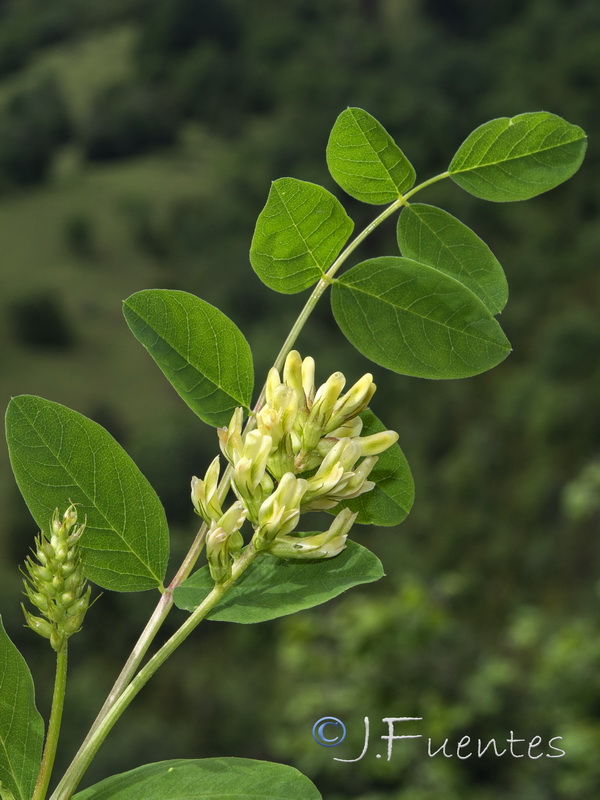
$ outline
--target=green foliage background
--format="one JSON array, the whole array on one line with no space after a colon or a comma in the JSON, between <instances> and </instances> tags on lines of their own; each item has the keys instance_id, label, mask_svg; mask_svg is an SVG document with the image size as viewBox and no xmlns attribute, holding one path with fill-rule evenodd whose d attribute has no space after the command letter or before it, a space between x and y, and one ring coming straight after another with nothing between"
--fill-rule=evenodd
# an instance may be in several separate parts
<instances>
[{"instance_id":1,"label":"green foliage background","mask_svg":"<svg viewBox=\"0 0 600 800\"><path fill-rule=\"evenodd\" d=\"M484 4L469 0L287 0L264 0L250 8L241 0L14 0L0 8L0 343L2 403L14 394L34 393L68 405L104 424L136 460L161 496L174 529L173 559L186 551L194 525L188 493L190 475L203 471L215 453L214 431L198 423L126 328L120 302L137 289L160 287L194 291L232 317L252 342L259 379L270 364L303 298L275 295L262 286L247 262L253 227L273 179L289 175L335 188L326 170L325 142L337 114L348 105L365 107L390 130L423 179L442 170L470 130L491 118L542 109L561 115L591 135L585 167L569 184L524 204L487 204L448 184L429 189L422 202L439 203L468 224L488 243L507 271L512 297L501 319L515 352L490 374L448 383L405 378L377 369L376 413L396 430L415 474L417 501L411 516L398 530L365 532L360 539L383 558L387 579L353 591L321 610L251 627L209 622L158 675L105 743L88 781L156 759L229 755L276 759L304 769L329 800L425 799L595 798L600 784L600 681L598 505L562 503L564 492L597 457L600 446L600 373L598 175L600 8L595 0L536 0ZM73 753L153 604L154 597L105 594L88 615L85 630L73 642L62 766ZM398 743L391 763L368 756L357 764L339 764L309 736L314 720L331 713L346 721L350 741L340 758L358 753L364 716L369 715L375 737L383 716L421 716L419 733L442 739L564 736L565 759L429 759L420 743ZM0 599L7 627L32 665L41 709L47 710L52 659L28 631L21 632L18 565L37 531L15 489L4 450L1 462ZM298 344L302 354L315 354L321 380L340 367L353 380L369 368L341 337L324 302ZM357 261L392 251L395 232L390 222L361 248ZM370 212L338 194L359 228Z\"/></svg>"}]
</instances>

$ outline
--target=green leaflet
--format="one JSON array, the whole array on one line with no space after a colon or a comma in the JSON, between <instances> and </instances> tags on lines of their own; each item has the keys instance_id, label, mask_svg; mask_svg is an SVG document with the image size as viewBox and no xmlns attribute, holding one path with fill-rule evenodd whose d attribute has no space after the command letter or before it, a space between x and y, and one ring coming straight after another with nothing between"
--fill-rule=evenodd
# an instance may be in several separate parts
<instances>
[{"instance_id":1,"label":"green leaflet","mask_svg":"<svg viewBox=\"0 0 600 800\"><path fill-rule=\"evenodd\" d=\"M15 800L30 800L34 789L41 760L44 731L44 724L34 702L34 687L32 677L25 661L6 633L0 617L0 795L10 791Z\"/></svg>"},{"instance_id":2,"label":"green leaflet","mask_svg":"<svg viewBox=\"0 0 600 800\"><path fill-rule=\"evenodd\" d=\"M368 550L352 541L348 541L346 548L335 558L310 561L283 560L269 555L257 559L227 594L222 601L206 618L213 620L248 624L270 620L321 604L335 597L353 586L378 580L384 575L383 568L378 558ZM174 602L181 609L193 611L214 587L207 566L196 572L174 591Z\"/></svg>"},{"instance_id":3,"label":"green leaflet","mask_svg":"<svg viewBox=\"0 0 600 800\"><path fill-rule=\"evenodd\" d=\"M250 261L259 278L269 287L281 293L290 294L304 290L318 281L333 262L350 236L354 226L341 204L335 197L321 186L291 178L282 178L273 182L266 204L258 218L250 250Z\"/></svg>"},{"instance_id":4,"label":"green leaflet","mask_svg":"<svg viewBox=\"0 0 600 800\"><path fill-rule=\"evenodd\" d=\"M342 502L344 507L349 507L353 512L358 512L357 523L384 526L391 526L399 524L406 518L412 507L414 500L414 483L408 462L399 445L396 444L378 456L377 464L369 476L369 480L374 481L376 485L372 490L354 499ZM366 436L388 429L368 408L360 415L363 421L363 429L361 435ZM337 508L333 513L338 513Z\"/></svg>"},{"instance_id":5,"label":"green leaflet","mask_svg":"<svg viewBox=\"0 0 600 800\"><path fill-rule=\"evenodd\" d=\"M546 112L523 113L512 118L499 118L484 124L471 133L457 151L449 167L450 177L460 186L472 194L483 199L497 202L524 200L552 189L572 176L578 169L583 159L587 144L585 132L580 128L555 115Z\"/></svg>"},{"instance_id":6,"label":"green leaflet","mask_svg":"<svg viewBox=\"0 0 600 800\"><path fill-rule=\"evenodd\" d=\"M192 800L322 800L322 796L310 780L292 767L268 762L237 758L209 758L193 760L173 760L149 764L105 779L74 796L74 800Z\"/></svg>"},{"instance_id":7,"label":"green leaflet","mask_svg":"<svg viewBox=\"0 0 600 800\"><path fill-rule=\"evenodd\" d=\"M251 350L244 336L234 323L218 309L194 295L180 291L155 289L138 292L125 300L123 310L126 321L135 336L144 346L181 397L201 419L211 425L222 426L229 422L234 409L239 406L249 407L253 388L253 364Z\"/></svg>"},{"instance_id":8,"label":"green leaflet","mask_svg":"<svg viewBox=\"0 0 600 800\"><path fill-rule=\"evenodd\" d=\"M447 212L432 206L421 204L413 204L400 213L397 230L398 243L403 256L435 268L460 282L477 295L493 316L501 312L508 298L508 286L502 267L486 244L469 228Z\"/></svg>"},{"instance_id":9,"label":"green leaflet","mask_svg":"<svg viewBox=\"0 0 600 800\"><path fill-rule=\"evenodd\" d=\"M496 365L509 354L510 346L499 325L479 299L462 284L431 267L405 258L383 257L366 261L354 267L334 282L331 299L334 316L345 336L367 358L398 373L418 377L441 379L466 377L480 373Z\"/></svg>"},{"instance_id":10,"label":"green leaflet","mask_svg":"<svg viewBox=\"0 0 600 800\"><path fill-rule=\"evenodd\" d=\"M47 530L53 509L66 510L71 501L78 504L79 519L87 518L87 525L81 541L87 577L104 588L117 591L136 591L159 587L165 574L169 548L168 531L164 510L155 492L129 456L104 428L82 415L62 405L35 396L21 395L10 401L6 417L6 432L11 462L18 486L39 528Z\"/></svg>"},{"instance_id":11,"label":"green leaflet","mask_svg":"<svg viewBox=\"0 0 600 800\"><path fill-rule=\"evenodd\" d=\"M374 204L386 204L395 201L414 185L416 175L413 167L383 126L372 116L361 108L348 108L339 115L331 132L327 147L327 161L330 173L336 182L351 196L363 202Z\"/></svg>"}]
</instances>

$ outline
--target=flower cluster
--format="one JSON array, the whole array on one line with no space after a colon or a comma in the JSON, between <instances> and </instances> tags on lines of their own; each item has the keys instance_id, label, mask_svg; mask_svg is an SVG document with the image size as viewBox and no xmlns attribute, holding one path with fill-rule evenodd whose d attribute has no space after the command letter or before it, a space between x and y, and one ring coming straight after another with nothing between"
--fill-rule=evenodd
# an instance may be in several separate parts
<instances>
[{"instance_id":1,"label":"flower cluster","mask_svg":"<svg viewBox=\"0 0 600 800\"><path fill-rule=\"evenodd\" d=\"M330 510L372 489L375 485L368 478L377 461L377 456L395 443L398 437L392 430L361 437L363 424L359 415L368 405L376 389L372 375L366 374L342 395L346 380L340 372L333 373L317 390L314 383L315 364L311 357L303 359L296 350L287 355L282 375L273 367L267 378L264 404L243 432L243 409L236 409L227 427L218 429L220 447L232 470L232 485L237 501L224 513L219 496L220 458L216 456L203 479L192 478L192 501L197 512L208 523L207 556L212 578L219 584L230 578L232 564L244 547L240 529L247 518L252 525L254 547L282 558L325 558L335 556L344 549L347 535L356 517L347 507L341 509L327 532L310 536L292 536L302 514L309 511Z\"/></svg>"},{"instance_id":2,"label":"flower cluster","mask_svg":"<svg viewBox=\"0 0 600 800\"><path fill-rule=\"evenodd\" d=\"M31 629L49 640L52 647L57 652L62 650L68 637L79 631L88 608L91 589L84 578L79 543L86 523L77 527L77 509L72 504L61 518L57 508L54 513L50 525L50 535L42 531L36 538L34 556L26 558L25 565L27 573L24 583L26 597L42 613L42 617L34 616L22 606L27 624Z\"/></svg>"}]
</instances>

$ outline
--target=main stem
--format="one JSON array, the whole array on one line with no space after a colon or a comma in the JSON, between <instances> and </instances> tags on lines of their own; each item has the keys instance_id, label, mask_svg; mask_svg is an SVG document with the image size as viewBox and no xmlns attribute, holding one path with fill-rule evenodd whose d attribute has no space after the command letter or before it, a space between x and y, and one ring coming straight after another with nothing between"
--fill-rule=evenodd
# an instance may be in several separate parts
<instances>
[{"instance_id":1,"label":"main stem","mask_svg":"<svg viewBox=\"0 0 600 800\"><path fill-rule=\"evenodd\" d=\"M65 778L75 766L108 717L112 718L112 711L129 685L133 684L132 679L173 605L173 592L190 574L202 550L208 526L203 524L179 570L163 594L118 677L84 741L67 771ZM283 344L273 366L280 371L283 367L285 360L322 295L331 283L336 273L358 246L387 218L404 205L408 205L407 200L421 190L447 177L450 173L444 172L418 185L387 207L353 239L319 281L305 304ZM222 501L229 489L231 478L231 467L227 468L219 486L219 497ZM266 384L264 384L253 410L254 416L264 405ZM249 428L253 427L254 420L252 415L248 424Z\"/></svg>"},{"instance_id":2,"label":"main stem","mask_svg":"<svg viewBox=\"0 0 600 800\"><path fill-rule=\"evenodd\" d=\"M57 654L55 679L51 710L45 744L39 772L32 800L45 800L53 768L59 737L65 696L67 669L67 642L65 641L63 647Z\"/></svg>"},{"instance_id":3,"label":"main stem","mask_svg":"<svg viewBox=\"0 0 600 800\"><path fill-rule=\"evenodd\" d=\"M223 584L216 585L201 604L197 607L183 624L156 653L123 690L80 751L49 800L69 800L104 740L120 716L143 687L157 670L190 634L230 589L256 558L259 554L251 542L233 567L231 578Z\"/></svg>"}]
</instances>

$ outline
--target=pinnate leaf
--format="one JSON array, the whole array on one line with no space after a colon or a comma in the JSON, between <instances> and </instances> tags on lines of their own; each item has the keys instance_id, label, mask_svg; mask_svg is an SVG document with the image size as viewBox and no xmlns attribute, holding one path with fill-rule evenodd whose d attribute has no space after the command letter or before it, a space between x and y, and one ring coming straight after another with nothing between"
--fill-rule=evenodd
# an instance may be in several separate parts
<instances>
[{"instance_id":1,"label":"pinnate leaf","mask_svg":"<svg viewBox=\"0 0 600 800\"><path fill-rule=\"evenodd\" d=\"M76 794L73 800L224 800L322 800L321 795L310 780L292 767L268 762L237 758L210 758L193 760L173 760L149 764L108 778Z\"/></svg>"},{"instance_id":2,"label":"pinnate leaf","mask_svg":"<svg viewBox=\"0 0 600 800\"><path fill-rule=\"evenodd\" d=\"M459 282L433 268L406 258L383 257L366 261L352 268L333 283L331 300L334 316L345 336L364 355L376 363L398 373L418 377L440 379L467 377L488 370L504 359L510 351L510 346L499 325L478 297Z\"/></svg>"},{"instance_id":3,"label":"pinnate leaf","mask_svg":"<svg viewBox=\"0 0 600 800\"><path fill-rule=\"evenodd\" d=\"M459 281L476 294L494 316L505 307L508 297L508 286L502 267L486 244L469 228L449 213L433 206L421 204L413 204L400 213L397 231L398 243L403 256L431 266Z\"/></svg>"},{"instance_id":4,"label":"pinnate leaf","mask_svg":"<svg viewBox=\"0 0 600 800\"><path fill-rule=\"evenodd\" d=\"M281 560L268 554L256 560L207 617L213 620L248 624L270 620L324 603L352 587L377 580L384 575L381 563L373 553L352 541L348 541L347 546L340 554L332 558L310 561ZM196 572L174 591L174 602L180 608L192 611L202 602L215 585L206 566Z\"/></svg>"},{"instance_id":5,"label":"pinnate leaf","mask_svg":"<svg viewBox=\"0 0 600 800\"><path fill-rule=\"evenodd\" d=\"M331 132L327 148L327 161L330 172L335 181L351 196L363 202L374 204L386 204L395 201L412 187L415 181L415 170L384 127L369 113L359 108L348 108L339 115Z\"/></svg>"},{"instance_id":6,"label":"pinnate leaf","mask_svg":"<svg viewBox=\"0 0 600 800\"><path fill-rule=\"evenodd\" d=\"M460 147L449 166L449 175L459 185L472 194L483 199L497 202L524 200L552 189L572 176L580 166L584 156L587 144L585 132L581 128L545 111L521 114L512 118L499 118L486 123L475 130Z\"/></svg>"},{"instance_id":7,"label":"pinnate leaf","mask_svg":"<svg viewBox=\"0 0 600 800\"><path fill-rule=\"evenodd\" d=\"M336 197L320 186L292 178L282 178L273 182L265 207L259 215L250 249L250 261L256 273L267 286L281 293L290 294L304 290L318 281L333 262L352 233L353 223Z\"/></svg>"},{"instance_id":8,"label":"pinnate leaf","mask_svg":"<svg viewBox=\"0 0 600 800\"><path fill-rule=\"evenodd\" d=\"M384 526L392 526L401 523L407 516L414 502L414 483L408 462L399 445L395 444L378 456L378 460L368 479L376 483L372 490L351 500L344 501L343 505L358 513L357 523ZM366 436L386 430L386 426L368 409L360 414L363 424L362 435Z\"/></svg>"},{"instance_id":9,"label":"pinnate leaf","mask_svg":"<svg viewBox=\"0 0 600 800\"><path fill-rule=\"evenodd\" d=\"M6 633L0 618L0 791L10 792L15 800L31 800L41 760L44 731L43 721L35 706L33 681L30 672L24 659Z\"/></svg>"},{"instance_id":10,"label":"pinnate leaf","mask_svg":"<svg viewBox=\"0 0 600 800\"><path fill-rule=\"evenodd\" d=\"M249 407L253 385L253 364L251 351L247 341L239 329L223 312L194 295L182 291L154 289L141 291L129 297L124 303L124 315L128 325L136 337L144 346L181 397L201 419L211 425L220 426L228 423L235 408L239 406Z\"/></svg>"},{"instance_id":11,"label":"pinnate leaf","mask_svg":"<svg viewBox=\"0 0 600 800\"><path fill-rule=\"evenodd\" d=\"M6 426L10 459L18 486L40 530L47 530L54 508L65 511L71 501L77 503L80 521L87 517L87 525L81 540L85 569L88 578L104 588L117 591L138 591L160 586L165 574L168 556L168 530L164 510L155 492L129 456L105 429L90 419L62 405L35 396L23 395L12 399L7 409Z\"/></svg>"}]
</instances>

